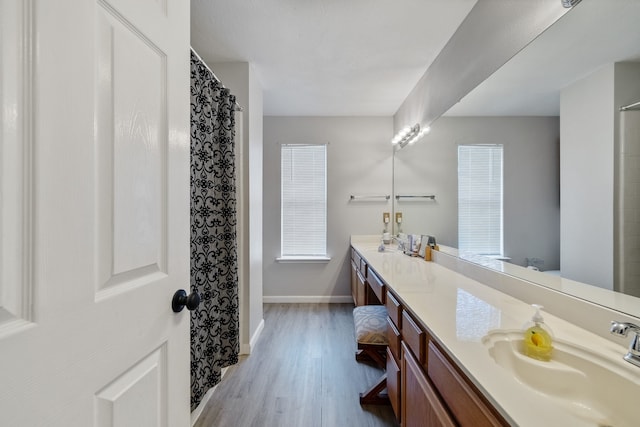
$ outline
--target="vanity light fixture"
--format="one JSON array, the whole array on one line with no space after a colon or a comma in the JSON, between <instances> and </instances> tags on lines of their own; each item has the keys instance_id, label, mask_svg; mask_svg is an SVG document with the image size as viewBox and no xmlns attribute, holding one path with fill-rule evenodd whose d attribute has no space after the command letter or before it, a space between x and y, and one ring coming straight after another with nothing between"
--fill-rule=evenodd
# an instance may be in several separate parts
<instances>
[{"instance_id":1,"label":"vanity light fixture","mask_svg":"<svg viewBox=\"0 0 640 427\"><path fill-rule=\"evenodd\" d=\"M420 124L416 123L413 127L408 126L404 128L393 138L391 142L394 146L398 146L398 149L405 147L407 145L415 143L419 139L430 131L430 127L421 128Z\"/></svg>"}]
</instances>

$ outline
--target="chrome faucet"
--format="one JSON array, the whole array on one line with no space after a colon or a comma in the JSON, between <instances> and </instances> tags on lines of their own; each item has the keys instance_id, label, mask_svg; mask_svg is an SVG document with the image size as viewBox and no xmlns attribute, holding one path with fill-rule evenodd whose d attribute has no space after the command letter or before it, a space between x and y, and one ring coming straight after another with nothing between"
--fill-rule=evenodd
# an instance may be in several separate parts
<instances>
[{"instance_id":1,"label":"chrome faucet","mask_svg":"<svg viewBox=\"0 0 640 427\"><path fill-rule=\"evenodd\" d=\"M629 346L628 353L624 357L625 360L639 367L640 367L640 327L632 323L613 321L611 323L610 332L614 335L626 337L630 330L634 334Z\"/></svg>"},{"instance_id":2,"label":"chrome faucet","mask_svg":"<svg viewBox=\"0 0 640 427\"><path fill-rule=\"evenodd\" d=\"M404 252L406 248L406 242L398 237L394 235L392 237L392 241L394 240L396 241L398 245L397 249L400 251Z\"/></svg>"}]
</instances>

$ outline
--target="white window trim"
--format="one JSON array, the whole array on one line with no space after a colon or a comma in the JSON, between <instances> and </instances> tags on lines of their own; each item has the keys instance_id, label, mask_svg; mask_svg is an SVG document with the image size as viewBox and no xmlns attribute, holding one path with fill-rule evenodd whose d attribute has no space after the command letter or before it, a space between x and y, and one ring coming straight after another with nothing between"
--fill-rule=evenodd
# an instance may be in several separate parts
<instances>
[{"instance_id":1,"label":"white window trim","mask_svg":"<svg viewBox=\"0 0 640 427\"><path fill-rule=\"evenodd\" d=\"M277 258L276 257L276 261L280 263L327 263L331 261L331 257L327 256L318 256L314 257L310 256L282 256Z\"/></svg>"}]
</instances>

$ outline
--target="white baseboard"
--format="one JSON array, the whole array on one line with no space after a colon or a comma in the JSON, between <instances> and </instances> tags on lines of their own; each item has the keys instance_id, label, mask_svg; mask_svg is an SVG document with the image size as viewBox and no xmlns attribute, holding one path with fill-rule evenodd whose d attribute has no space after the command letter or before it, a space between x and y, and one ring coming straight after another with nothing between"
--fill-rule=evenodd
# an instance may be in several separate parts
<instances>
[{"instance_id":1,"label":"white baseboard","mask_svg":"<svg viewBox=\"0 0 640 427\"><path fill-rule=\"evenodd\" d=\"M240 347L240 355L247 355L251 354L251 345L249 344L241 344Z\"/></svg>"},{"instance_id":2,"label":"white baseboard","mask_svg":"<svg viewBox=\"0 0 640 427\"><path fill-rule=\"evenodd\" d=\"M240 349L240 355L250 355L256 343L264 328L264 319L262 319L251 338L249 344L241 344Z\"/></svg>"},{"instance_id":3,"label":"white baseboard","mask_svg":"<svg viewBox=\"0 0 640 427\"><path fill-rule=\"evenodd\" d=\"M253 349L262 332L264 328L265 322L264 324L264 319L261 319L261 320L249 343L250 349Z\"/></svg>"},{"instance_id":4,"label":"white baseboard","mask_svg":"<svg viewBox=\"0 0 640 427\"><path fill-rule=\"evenodd\" d=\"M263 303L352 303L353 299L351 295L347 295L343 296L263 296Z\"/></svg>"},{"instance_id":5,"label":"white baseboard","mask_svg":"<svg viewBox=\"0 0 640 427\"><path fill-rule=\"evenodd\" d=\"M214 393L217 388L219 384L209 389L204 395L196 409L191 412L191 427L193 427L202 413L208 402ZM228 368L221 368L221 380L225 375Z\"/></svg>"}]
</instances>

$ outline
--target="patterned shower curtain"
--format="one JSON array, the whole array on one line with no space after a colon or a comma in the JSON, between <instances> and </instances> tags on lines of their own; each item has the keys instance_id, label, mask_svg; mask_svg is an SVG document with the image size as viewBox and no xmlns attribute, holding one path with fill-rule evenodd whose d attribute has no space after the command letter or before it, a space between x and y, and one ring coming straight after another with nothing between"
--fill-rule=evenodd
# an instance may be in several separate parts
<instances>
[{"instance_id":1,"label":"patterned shower curtain","mask_svg":"<svg viewBox=\"0 0 640 427\"><path fill-rule=\"evenodd\" d=\"M191 291L197 291L202 298L198 308L192 312L191 323L191 409L195 409L206 392L220 381L222 368L237 363L239 350L238 281L236 230L236 199L234 137L235 119L234 115L235 97L217 81L203 62L191 51L191 250Z\"/></svg>"}]
</instances>

